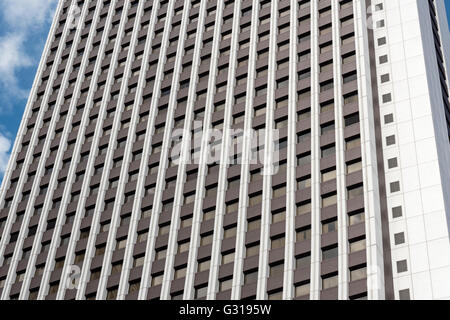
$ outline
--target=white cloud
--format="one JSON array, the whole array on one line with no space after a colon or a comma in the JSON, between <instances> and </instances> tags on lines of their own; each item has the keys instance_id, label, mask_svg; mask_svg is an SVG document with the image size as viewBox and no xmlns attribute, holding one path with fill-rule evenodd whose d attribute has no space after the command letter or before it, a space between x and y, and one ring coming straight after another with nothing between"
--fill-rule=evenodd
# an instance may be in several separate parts
<instances>
[{"instance_id":1,"label":"white cloud","mask_svg":"<svg viewBox=\"0 0 450 320\"><path fill-rule=\"evenodd\" d=\"M30 67L35 66L38 62L41 55L41 48L36 51L37 44L46 38L47 29L52 19L58 0L0 0L0 73L0 114L14 101L18 99L25 99L28 94L28 89L23 86L18 79L17 75ZM1 130L0 135L0 182L6 168L10 154L10 150L12 142L5 130ZM4 124L0 123L1 128Z\"/></svg>"},{"instance_id":2,"label":"white cloud","mask_svg":"<svg viewBox=\"0 0 450 320\"><path fill-rule=\"evenodd\" d=\"M16 30L26 30L34 28L40 28L42 25L50 20L57 0L2 0L1 7L6 23Z\"/></svg>"},{"instance_id":3,"label":"white cloud","mask_svg":"<svg viewBox=\"0 0 450 320\"><path fill-rule=\"evenodd\" d=\"M0 52L2 52L2 59L0 59L0 79L1 83L8 92L10 94L17 96L21 98L25 98L27 93L25 90L21 89L15 74L17 69L32 66L32 59L27 54L23 47L23 43L26 37L20 34L9 34L3 37L0 37Z\"/></svg>"},{"instance_id":4,"label":"white cloud","mask_svg":"<svg viewBox=\"0 0 450 320\"><path fill-rule=\"evenodd\" d=\"M6 137L0 133L0 177L3 176L7 166L10 154L9 153L11 146L11 141Z\"/></svg>"},{"instance_id":5,"label":"white cloud","mask_svg":"<svg viewBox=\"0 0 450 320\"><path fill-rule=\"evenodd\" d=\"M50 23L58 0L1 0L0 5L1 19L3 22L0 32L0 51L2 56L0 60L0 96L3 105L0 108L0 114L3 107L9 107L6 104L13 99L26 99L29 87L24 89L17 77L18 72L26 68L36 65L41 54L40 50L33 50L33 45L42 38L43 33L47 31L45 27Z\"/></svg>"}]
</instances>

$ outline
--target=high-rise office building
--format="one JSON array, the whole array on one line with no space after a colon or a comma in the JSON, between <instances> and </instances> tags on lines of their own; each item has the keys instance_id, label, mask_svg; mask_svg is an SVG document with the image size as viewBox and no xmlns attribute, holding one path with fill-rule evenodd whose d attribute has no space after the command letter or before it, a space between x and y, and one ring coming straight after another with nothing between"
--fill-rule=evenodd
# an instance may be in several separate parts
<instances>
[{"instance_id":1,"label":"high-rise office building","mask_svg":"<svg viewBox=\"0 0 450 320\"><path fill-rule=\"evenodd\" d=\"M450 111L448 78L450 39L443 1L437 0L133 0L60 0L0 192L0 299L450 299Z\"/></svg>"}]
</instances>

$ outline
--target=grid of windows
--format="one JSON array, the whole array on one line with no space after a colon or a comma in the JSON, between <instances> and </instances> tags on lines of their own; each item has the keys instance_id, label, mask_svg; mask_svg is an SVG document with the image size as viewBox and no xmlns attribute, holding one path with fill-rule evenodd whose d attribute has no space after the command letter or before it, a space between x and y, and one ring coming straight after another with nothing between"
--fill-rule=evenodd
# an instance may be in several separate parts
<instances>
[{"instance_id":1,"label":"grid of windows","mask_svg":"<svg viewBox=\"0 0 450 320\"><path fill-rule=\"evenodd\" d=\"M339 281L345 278L355 297L368 297L367 286L359 284L366 279L366 218L360 110L354 3L350 0L295 1L115 0L65 1L60 2L32 97L18 140L19 147L3 196L4 200L0 212L0 287L2 300L14 297L37 299L95 299L283 298L338 298ZM212 143L217 158L210 163L187 163L180 161L186 153L194 159L205 159L209 150L205 144L196 144L195 134L205 132L206 128L262 130L264 139L272 139L272 129L278 129L277 170L273 175L264 175L267 164L238 163L253 148L273 160L266 150L275 151L265 145L254 146L240 136L217 135ZM74 266L82 272L77 289L61 286ZM82 9L78 27L71 27L71 4ZM293 272L293 284L288 288L283 287L285 272ZM349 255L349 262L338 264L340 247ZM386 137L386 144L396 144L394 137ZM286 247L295 255L289 259L285 257ZM316 268L317 279L311 279L311 268ZM185 152L177 151L180 142L187 147ZM31 258L36 268L26 268ZM389 164L393 169L398 164L389 159ZM292 27L299 31L293 35L289 31Z\"/></svg>"}]
</instances>

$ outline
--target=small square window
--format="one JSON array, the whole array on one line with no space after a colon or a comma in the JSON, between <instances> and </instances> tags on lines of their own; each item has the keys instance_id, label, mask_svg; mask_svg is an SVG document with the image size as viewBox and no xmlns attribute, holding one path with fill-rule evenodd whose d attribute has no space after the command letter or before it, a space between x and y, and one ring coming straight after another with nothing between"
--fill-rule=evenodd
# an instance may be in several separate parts
<instances>
[{"instance_id":1,"label":"small square window","mask_svg":"<svg viewBox=\"0 0 450 320\"><path fill-rule=\"evenodd\" d=\"M387 37L382 37L377 39L378 45L379 46L385 45L387 43L386 38Z\"/></svg>"},{"instance_id":2,"label":"small square window","mask_svg":"<svg viewBox=\"0 0 450 320\"><path fill-rule=\"evenodd\" d=\"M394 236L394 241L395 245L399 245L405 243L405 236L404 232L400 232L402 233L396 233Z\"/></svg>"},{"instance_id":3,"label":"small square window","mask_svg":"<svg viewBox=\"0 0 450 320\"><path fill-rule=\"evenodd\" d=\"M383 103L387 103L392 101L392 97L391 93L386 93L388 94L384 94L382 97L382 101Z\"/></svg>"},{"instance_id":4,"label":"small square window","mask_svg":"<svg viewBox=\"0 0 450 320\"><path fill-rule=\"evenodd\" d=\"M394 145L396 142L395 135L391 135L391 136L386 137L386 145L389 146Z\"/></svg>"},{"instance_id":5,"label":"small square window","mask_svg":"<svg viewBox=\"0 0 450 320\"><path fill-rule=\"evenodd\" d=\"M402 217L402 208L401 206L397 206L392 208L392 212L393 218L397 218Z\"/></svg>"},{"instance_id":6,"label":"small square window","mask_svg":"<svg viewBox=\"0 0 450 320\"><path fill-rule=\"evenodd\" d=\"M392 159L388 159L388 168L391 169L398 167L398 162L397 158L390 158Z\"/></svg>"},{"instance_id":7,"label":"small square window","mask_svg":"<svg viewBox=\"0 0 450 320\"><path fill-rule=\"evenodd\" d=\"M376 22L376 24L377 28L381 28L385 26L385 22L384 20L380 20Z\"/></svg>"},{"instance_id":8,"label":"small square window","mask_svg":"<svg viewBox=\"0 0 450 320\"><path fill-rule=\"evenodd\" d=\"M382 64L387 63L388 61L388 57L387 55L383 55L379 57L379 63Z\"/></svg>"},{"instance_id":9,"label":"small square window","mask_svg":"<svg viewBox=\"0 0 450 320\"><path fill-rule=\"evenodd\" d=\"M395 181L395 182L390 183L390 192L392 193L401 191L400 190L400 183L399 181Z\"/></svg>"},{"instance_id":10,"label":"small square window","mask_svg":"<svg viewBox=\"0 0 450 320\"><path fill-rule=\"evenodd\" d=\"M385 74L381 75L380 80L381 78L381 83L385 83L390 81L390 74Z\"/></svg>"},{"instance_id":11,"label":"small square window","mask_svg":"<svg viewBox=\"0 0 450 320\"><path fill-rule=\"evenodd\" d=\"M380 4L376 4L375 7L375 11L379 11L383 10L383 3L378 3Z\"/></svg>"},{"instance_id":12,"label":"small square window","mask_svg":"<svg viewBox=\"0 0 450 320\"><path fill-rule=\"evenodd\" d=\"M409 289L404 289L399 291L399 299L402 300L410 300L410 293Z\"/></svg>"},{"instance_id":13,"label":"small square window","mask_svg":"<svg viewBox=\"0 0 450 320\"><path fill-rule=\"evenodd\" d=\"M401 261L397 261L397 272L399 273L408 271L407 264L407 260L399 260Z\"/></svg>"},{"instance_id":14,"label":"small square window","mask_svg":"<svg viewBox=\"0 0 450 320\"><path fill-rule=\"evenodd\" d=\"M394 119L393 114L387 114L384 116L384 120L385 124L388 124L394 122Z\"/></svg>"}]
</instances>

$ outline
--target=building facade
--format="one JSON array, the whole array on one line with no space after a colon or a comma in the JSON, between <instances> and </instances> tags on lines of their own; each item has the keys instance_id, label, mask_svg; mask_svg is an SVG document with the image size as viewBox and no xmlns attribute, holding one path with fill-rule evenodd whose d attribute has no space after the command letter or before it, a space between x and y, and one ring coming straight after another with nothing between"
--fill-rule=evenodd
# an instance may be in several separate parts
<instances>
[{"instance_id":1,"label":"building facade","mask_svg":"<svg viewBox=\"0 0 450 320\"><path fill-rule=\"evenodd\" d=\"M450 299L450 112L448 76L450 39L443 1L437 0L207 0L60 0L0 191L0 299L383 299Z\"/></svg>"}]
</instances>

